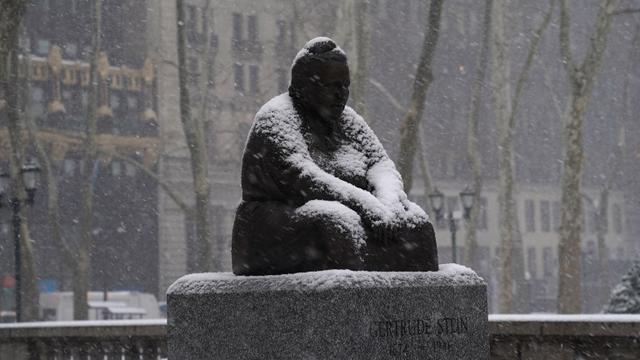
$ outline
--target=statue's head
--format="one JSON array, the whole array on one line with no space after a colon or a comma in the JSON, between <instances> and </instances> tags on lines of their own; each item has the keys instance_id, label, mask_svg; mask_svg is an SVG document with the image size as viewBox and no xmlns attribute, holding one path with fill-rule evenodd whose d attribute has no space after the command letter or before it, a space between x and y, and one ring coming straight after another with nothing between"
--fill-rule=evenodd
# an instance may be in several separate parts
<instances>
[{"instance_id":1,"label":"statue's head","mask_svg":"<svg viewBox=\"0 0 640 360\"><path fill-rule=\"evenodd\" d=\"M325 37L318 37L308 42L298 54L294 60L291 70L291 80L289 92L295 103L305 111L310 111L324 119L333 120L340 116L346 105L349 95L350 78L346 55L342 49L336 45L334 41Z\"/></svg>"}]
</instances>

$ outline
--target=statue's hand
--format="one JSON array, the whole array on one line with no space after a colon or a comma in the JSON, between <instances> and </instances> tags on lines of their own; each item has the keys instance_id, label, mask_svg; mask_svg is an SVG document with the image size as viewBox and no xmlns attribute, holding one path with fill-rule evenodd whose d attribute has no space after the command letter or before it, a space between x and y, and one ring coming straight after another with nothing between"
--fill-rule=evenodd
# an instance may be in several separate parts
<instances>
[{"instance_id":1,"label":"statue's hand","mask_svg":"<svg viewBox=\"0 0 640 360\"><path fill-rule=\"evenodd\" d=\"M363 219L366 227L370 230L371 241L377 244L386 245L394 242L395 240L394 233L395 235L396 226L394 226L394 217L392 212L388 211L387 212L384 217L375 217L377 216L369 217L365 216Z\"/></svg>"},{"instance_id":2,"label":"statue's hand","mask_svg":"<svg viewBox=\"0 0 640 360\"><path fill-rule=\"evenodd\" d=\"M399 217L404 225L410 226L414 226L422 224L428 222L428 217L424 210L414 203L408 200L404 200L402 203L403 210L401 215Z\"/></svg>"},{"instance_id":3,"label":"statue's hand","mask_svg":"<svg viewBox=\"0 0 640 360\"><path fill-rule=\"evenodd\" d=\"M395 242L397 238L396 238L395 234L396 234L397 227L393 225L393 223L389 224L386 224L384 227L383 226L377 235L377 239L376 239L379 244L387 245Z\"/></svg>"},{"instance_id":4,"label":"statue's hand","mask_svg":"<svg viewBox=\"0 0 640 360\"><path fill-rule=\"evenodd\" d=\"M367 208L364 214L361 215L362 221L365 227L369 230L369 234L372 238L371 240L378 244L386 244L393 241L393 223L395 218L395 214L381 203L380 205L373 208Z\"/></svg>"}]
</instances>

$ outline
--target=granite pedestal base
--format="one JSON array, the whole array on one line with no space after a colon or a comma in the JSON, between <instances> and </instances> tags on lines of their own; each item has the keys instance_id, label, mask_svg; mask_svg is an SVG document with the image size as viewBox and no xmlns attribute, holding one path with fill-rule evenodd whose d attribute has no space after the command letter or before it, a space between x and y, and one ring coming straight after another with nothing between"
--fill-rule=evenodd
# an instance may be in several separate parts
<instances>
[{"instance_id":1,"label":"granite pedestal base","mask_svg":"<svg viewBox=\"0 0 640 360\"><path fill-rule=\"evenodd\" d=\"M168 290L168 340L169 360L225 359L259 360L266 359L367 359L470 359L477 360L488 359L489 350L486 283L470 269L454 264L441 265L439 272L359 272L338 270L271 276L237 276L227 273L193 274L178 279Z\"/></svg>"}]
</instances>

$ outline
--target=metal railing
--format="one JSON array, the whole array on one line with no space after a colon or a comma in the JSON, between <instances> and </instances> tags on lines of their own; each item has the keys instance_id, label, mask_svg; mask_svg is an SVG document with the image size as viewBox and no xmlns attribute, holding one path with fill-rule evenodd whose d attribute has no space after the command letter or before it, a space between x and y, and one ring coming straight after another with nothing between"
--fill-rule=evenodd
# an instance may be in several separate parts
<instances>
[{"instance_id":1,"label":"metal railing","mask_svg":"<svg viewBox=\"0 0 640 360\"><path fill-rule=\"evenodd\" d=\"M166 334L166 319L152 320L126 320L92 321L40 322L13 324L0 324L0 360L28 360L35 359L68 360L123 359L149 360L167 359Z\"/></svg>"},{"instance_id":2,"label":"metal railing","mask_svg":"<svg viewBox=\"0 0 640 360\"><path fill-rule=\"evenodd\" d=\"M585 314L569 315L547 314L533 314L529 315L490 315L489 319L491 343L491 360L522 360L526 359L567 360L579 359L584 360L608 359L625 360L640 359L640 314L619 315L605 314Z\"/></svg>"},{"instance_id":3,"label":"metal railing","mask_svg":"<svg viewBox=\"0 0 640 360\"><path fill-rule=\"evenodd\" d=\"M491 360L550 359L638 359L640 352L640 315L565 315L546 314L542 315L489 315ZM63 359L83 360L128 359L167 359L167 323L165 319L151 320L73 321L63 322L42 322L11 324L0 324L0 360Z\"/></svg>"}]
</instances>

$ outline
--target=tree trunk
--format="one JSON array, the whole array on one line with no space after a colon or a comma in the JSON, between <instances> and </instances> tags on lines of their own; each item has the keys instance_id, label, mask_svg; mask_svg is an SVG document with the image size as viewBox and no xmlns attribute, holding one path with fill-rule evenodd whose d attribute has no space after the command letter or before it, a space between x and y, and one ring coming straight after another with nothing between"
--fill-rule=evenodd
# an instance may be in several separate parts
<instances>
[{"instance_id":1,"label":"tree trunk","mask_svg":"<svg viewBox=\"0 0 640 360\"><path fill-rule=\"evenodd\" d=\"M208 158L204 138L203 119L196 119L192 118L188 80L188 73L186 61L186 20L183 0L177 0L176 4L177 8L178 33L177 42L180 96L180 106L181 120L190 156L195 199L196 243L196 258L193 270L202 272L222 269L212 269L213 257L211 251L210 208L210 186L208 178Z\"/></svg>"},{"instance_id":2,"label":"tree trunk","mask_svg":"<svg viewBox=\"0 0 640 360\"><path fill-rule=\"evenodd\" d=\"M511 94L509 81L510 73L510 65L508 59L508 45L505 35L505 4L501 2L495 2L492 7L491 22L492 44L491 61L494 109L499 135L498 145L499 159L499 202L501 250L501 276L499 296L499 312L508 313L512 310L513 281L512 276L513 236L514 215L511 210L513 206L513 162L512 143L513 131L508 125L511 108Z\"/></svg>"},{"instance_id":3,"label":"tree trunk","mask_svg":"<svg viewBox=\"0 0 640 360\"><path fill-rule=\"evenodd\" d=\"M560 49L563 62L569 78L571 92L569 102L570 106L569 117L565 123L565 154L563 163L559 255L560 262L559 267L558 307L559 313L579 313L581 309L582 298L581 289L581 243L583 210L581 194L581 180L583 168L583 118L602 59L606 45L606 39L610 29L612 14L617 0L608 0L601 2L590 44L587 50L584 61L578 65L574 62L570 46L570 20L566 0L561 0L560 19Z\"/></svg>"},{"instance_id":4,"label":"tree trunk","mask_svg":"<svg viewBox=\"0 0 640 360\"><path fill-rule=\"evenodd\" d=\"M480 103L488 59L489 47L489 41L491 33L491 13L493 4L493 0L486 0L483 24L482 46L480 55L476 64L476 77L474 82L468 121L467 136L467 151L472 170L472 190L475 194L474 199L475 206L472 207L466 229L465 250L465 254L464 263L472 268L477 268L477 226L480 213L480 203L482 187L482 163L478 147L478 127L480 107Z\"/></svg>"},{"instance_id":5,"label":"tree trunk","mask_svg":"<svg viewBox=\"0 0 640 360\"><path fill-rule=\"evenodd\" d=\"M609 196L610 186L604 186L600 192L597 210L596 229L596 233L598 253L598 264L599 266L598 273L603 281L605 288L608 289L609 273L609 258L606 246L606 236L608 224L607 223L608 216ZM603 303L607 300L603 298ZM613 176L614 174L609 175Z\"/></svg>"},{"instance_id":6,"label":"tree trunk","mask_svg":"<svg viewBox=\"0 0 640 360\"><path fill-rule=\"evenodd\" d=\"M98 63L101 49L102 0L95 0L93 6L91 39L90 72L88 92L88 101L86 115L86 123L85 132L82 182L81 195L82 193L81 203L82 211L80 229L82 239L78 248L76 259L77 264L74 268L74 282L73 286L74 298L74 320L86 320L88 316L88 292L90 288L88 274L90 267L90 253L93 246L93 213L94 205L93 200L94 180L94 169L97 165L97 147L96 142L97 120L98 67Z\"/></svg>"},{"instance_id":7,"label":"tree trunk","mask_svg":"<svg viewBox=\"0 0 640 360\"><path fill-rule=\"evenodd\" d=\"M583 164L582 116L586 106L586 99L579 94L572 93L570 117L566 126L566 149L563 169L561 205L561 222L559 252L559 298L558 309L560 313L580 313L581 309L581 242L583 211L581 192L581 179Z\"/></svg>"},{"instance_id":8,"label":"tree trunk","mask_svg":"<svg viewBox=\"0 0 640 360\"><path fill-rule=\"evenodd\" d=\"M30 141L34 148L36 157L41 168L43 178L47 188L47 215L49 226L49 233L54 243L58 245L62 255L61 261L61 275L64 276L68 274L65 267L76 262L75 254L71 247L62 235L60 220L60 214L58 184L55 175L55 171L45 148L38 137L38 128L33 118L25 111L22 115ZM25 103L25 109L29 109L31 105L31 66L26 66L26 73L24 81L24 87L23 96ZM31 64L31 56L25 53L24 58L25 64ZM64 285L60 287L64 290ZM63 277L62 281L66 280Z\"/></svg>"},{"instance_id":9,"label":"tree trunk","mask_svg":"<svg viewBox=\"0 0 640 360\"><path fill-rule=\"evenodd\" d=\"M497 2L492 5L491 22L491 35L493 50L491 54L493 93L493 100L498 131L499 175L499 209L501 248L501 277L499 297L499 306L500 312L506 313L514 311L513 297L517 290L524 285L524 261L523 248L517 215L518 209L514 194L515 180L515 172L513 148L513 139L516 125L518 104L542 35L548 26L556 0L551 0L549 9L540 25L534 32L526 58L525 63L517 79L515 93L511 95L510 80L509 45L505 36L506 29L505 18L506 4L502 2ZM513 268L515 256L516 269Z\"/></svg>"},{"instance_id":10,"label":"tree trunk","mask_svg":"<svg viewBox=\"0 0 640 360\"><path fill-rule=\"evenodd\" d=\"M397 160L398 169L404 182L405 191L409 193L412 187L413 163L416 151L418 125L422 118L427 91L433 79L431 64L435 51L439 35L440 21L444 0L431 0L428 18L428 24L423 42L421 55L415 78L413 89L413 93L409 109L400 127L400 147L398 161Z\"/></svg>"},{"instance_id":11,"label":"tree trunk","mask_svg":"<svg viewBox=\"0 0 640 360\"><path fill-rule=\"evenodd\" d=\"M39 298L36 281L36 272L32 245L28 229L26 211L27 198L21 173L21 167L24 161L24 145L21 121L21 107L19 85L19 60L18 55L20 26L26 7L26 1L14 1L9 4L3 6L3 13L0 17L0 78L6 99L7 125L10 141L9 172L11 180L11 201L17 216L13 224L13 232L19 234L20 258L20 288L16 293L21 298L19 311L21 321L32 321L37 320ZM19 219L20 224L19 228L15 228Z\"/></svg>"}]
</instances>

